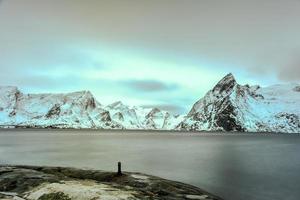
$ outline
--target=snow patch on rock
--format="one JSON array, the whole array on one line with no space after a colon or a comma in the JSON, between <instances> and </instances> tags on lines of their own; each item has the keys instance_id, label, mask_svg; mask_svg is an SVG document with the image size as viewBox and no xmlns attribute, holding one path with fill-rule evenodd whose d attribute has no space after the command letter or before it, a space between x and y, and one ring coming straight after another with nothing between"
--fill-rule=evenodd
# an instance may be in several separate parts
<instances>
[{"instance_id":1,"label":"snow patch on rock","mask_svg":"<svg viewBox=\"0 0 300 200\"><path fill-rule=\"evenodd\" d=\"M134 196L135 192L129 190L127 191L118 189L106 184L98 183L94 181L86 180L80 181L66 181L59 183L47 183L37 187L30 191L24 197L29 200L37 200L44 195L54 193L60 193L66 196L72 200L119 200L136 199Z\"/></svg>"}]
</instances>

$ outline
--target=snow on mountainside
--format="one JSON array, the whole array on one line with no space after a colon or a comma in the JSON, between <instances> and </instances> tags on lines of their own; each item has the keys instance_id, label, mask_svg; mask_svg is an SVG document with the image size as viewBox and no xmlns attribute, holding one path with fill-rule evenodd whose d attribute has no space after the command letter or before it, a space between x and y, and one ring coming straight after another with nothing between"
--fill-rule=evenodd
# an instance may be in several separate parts
<instances>
[{"instance_id":1,"label":"snow on mountainside","mask_svg":"<svg viewBox=\"0 0 300 200\"><path fill-rule=\"evenodd\" d=\"M93 128L116 129L166 129L164 130L174 129L179 122L180 117L176 117L165 111L161 111L158 109L145 108L134 106L132 107L125 105L121 102L116 102L107 106L103 106L98 102L95 99L89 91L84 91L62 94L23 94L15 87L0 87L0 127L21 127L66 128Z\"/></svg>"},{"instance_id":2,"label":"snow on mountainside","mask_svg":"<svg viewBox=\"0 0 300 200\"><path fill-rule=\"evenodd\" d=\"M124 128L129 129L150 129L171 130L175 128L178 124L182 118L178 116L174 116L169 113L165 111L162 111L157 108L144 108L136 106L131 107L123 104L123 103L119 101L105 107L106 110L108 110L113 120L123 125Z\"/></svg>"},{"instance_id":3,"label":"snow on mountainside","mask_svg":"<svg viewBox=\"0 0 300 200\"><path fill-rule=\"evenodd\" d=\"M189 130L202 131L206 130L237 131L260 132L275 132L300 133L300 97L299 86L295 84L278 85L262 88L258 86L241 85L237 83L233 75L228 73L211 91L210 89L205 96L195 103L185 119L177 126L177 129L182 130Z\"/></svg>"},{"instance_id":4,"label":"snow on mountainside","mask_svg":"<svg viewBox=\"0 0 300 200\"><path fill-rule=\"evenodd\" d=\"M126 128L129 129L141 129L143 128L142 123L142 116L139 116L136 110L138 109L136 108L127 106L122 103L123 102L118 101L116 102L111 104L105 107L106 110L108 110L112 118L112 119L121 124Z\"/></svg>"},{"instance_id":5,"label":"snow on mountainside","mask_svg":"<svg viewBox=\"0 0 300 200\"><path fill-rule=\"evenodd\" d=\"M120 125L110 120L109 113L105 110L101 108L99 103L95 99L89 91L85 91L63 94L23 94L15 87L1 87L0 90L1 95L0 102L0 121L2 127L42 127L65 128L121 128Z\"/></svg>"},{"instance_id":6,"label":"snow on mountainside","mask_svg":"<svg viewBox=\"0 0 300 200\"><path fill-rule=\"evenodd\" d=\"M135 106L128 106L119 101L106 106L100 105L89 91L84 91L62 94L24 94L19 91L17 87L0 87L0 127L39 127L62 128L82 128L127 129L164 130L211 131L234 131L257 132L275 132L300 133L300 85L295 84L277 85L266 87L243 85L238 84L232 74L228 74L221 80L216 85L212 90L208 91L206 95L194 104L192 108L188 114L175 116L166 111L161 110L157 108L146 108Z\"/></svg>"},{"instance_id":7,"label":"snow on mountainside","mask_svg":"<svg viewBox=\"0 0 300 200\"><path fill-rule=\"evenodd\" d=\"M182 119L182 116L175 116L165 111L161 111L161 110L157 108L153 108L145 117L146 119L144 122L145 126L150 128L148 129L172 130L179 124Z\"/></svg>"}]
</instances>

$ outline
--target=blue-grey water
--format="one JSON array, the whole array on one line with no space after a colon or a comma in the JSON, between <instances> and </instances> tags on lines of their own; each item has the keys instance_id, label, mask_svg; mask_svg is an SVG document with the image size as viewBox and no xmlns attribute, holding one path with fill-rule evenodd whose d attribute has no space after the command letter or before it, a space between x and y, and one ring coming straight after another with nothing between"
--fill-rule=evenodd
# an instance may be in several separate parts
<instances>
[{"instance_id":1,"label":"blue-grey water","mask_svg":"<svg viewBox=\"0 0 300 200\"><path fill-rule=\"evenodd\" d=\"M116 170L116 161L122 161L123 170L146 173L191 184L222 197L227 200L300 200L300 135L294 135L233 134L229 135L210 134L165 133L155 132L146 133L138 132L70 131L35 130L18 131L14 130L2 131L0 133L0 164L18 164L64 166L91 168L106 170Z\"/></svg>"}]
</instances>

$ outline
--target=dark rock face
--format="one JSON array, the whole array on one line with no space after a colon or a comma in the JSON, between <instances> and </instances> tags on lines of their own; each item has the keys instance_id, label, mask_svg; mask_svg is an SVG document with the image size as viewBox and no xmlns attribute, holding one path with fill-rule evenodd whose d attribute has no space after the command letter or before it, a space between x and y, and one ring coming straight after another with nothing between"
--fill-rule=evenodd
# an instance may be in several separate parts
<instances>
[{"instance_id":1,"label":"dark rock face","mask_svg":"<svg viewBox=\"0 0 300 200\"><path fill-rule=\"evenodd\" d=\"M231 101L227 98L226 98L219 101L214 103L216 104L213 105L209 104L207 105L203 108L204 112L198 112L193 115L192 114L192 119L203 123L209 123L209 128L213 130L218 130L218 126L219 127L226 131L244 131L244 130L238 123L235 117L236 115L235 107L232 105ZM189 129L191 130L198 130L199 126L195 124L194 126Z\"/></svg>"},{"instance_id":2,"label":"dark rock face","mask_svg":"<svg viewBox=\"0 0 300 200\"><path fill-rule=\"evenodd\" d=\"M296 86L293 90L297 92L300 92L300 86Z\"/></svg>"},{"instance_id":3,"label":"dark rock face","mask_svg":"<svg viewBox=\"0 0 300 200\"><path fill-rule=\"evenodd\" d=\"M154 119L149 118L148 119L147 118L145 122L148 128L149 127L152 129L157 129L157 128L154 121L152 120Z\"/></svg>"},{"instance_id":4,"label":"dark rock face","mask_svg":"<svg viewBox=\"0 0 300 200\"><path fill-rule=\"evenodd\" d=\"M275 118L285 121L286 124L288 124L296 130L299 128L300 128L300 121L299 116L295 115L296 114L286 113L278 113L275 117ZM277 127L280 128L282 127Z\"/></svg>"},{"instance_id":5,"label":"dark rock face","mask_svg":"<svg viewBox=\"0 0 300 200\"><path fill-rule=\"evenodd\" d=\"M97 107L96 106L95 100L92 96L92 98L88 99L87 103L86 101L85 110L87 110L89 108L93 109Z\"/></svg>"},{"instance_id":6,"label":"dark rock face","mask_svg":"<svg viewBox=\"0 0 300 200\"><path fill-rule=\"evenodd\" d=\"M21 193L26 191L33 187L37 186L44 182L46 180L50 182L58 182L59 178L52 175L30 169L25 169L6 167L1 167L0 170L0 191L9 192L14 192Z\"/></svg>"},{"instance_id":7,"label":"dark rock face","mask_svg":"<svg viewBox=\"0 0 300 200\"><path fill-rule=\"evenodd\" d=\"M191 110L187 116L187 120L181 122L177 128L184 130L192 130L197 131L202 130L201 126L205 126L209 130L239 131L244 131L244 129L237 120L237 115L238 111L233 100L229 97L235 90L237 98L244 98L248 95L250 90L250 86L242 86L238 85L235 79L231 73L220 80L214 88L210 91L201 99L194 104Z\"/></svg>"},{"instance_id":8,"label":"dark rock face","mask_svg":"<svg viewBox=\"0 0 300 200\"><path fill-rule=\"evenodd\" d=\"M170 124L169 120L171 115L169 114L171 113L166 112L164 119L163 126L164 127Z\"/></svg>"},{"instance_id":9,"label":"dark rock face","mask_svg":"<svg viewBox=\"0 0 300 200\"><path fill-rule=\"evenodd\" d=\"M146 119L153 117L154 115L160 112L161 112L158 108L154 108L146 115Z\"/></svg>"},{"instance_id":10,"label":"dark rock face","mask_svg":"<svg viewBox=\"0 0 300 200\"><path fill-rule=\"evenodd\" d=\"M100 112L101 118L101 120L107 122L111 122L112 120L110 116L110 115L109 111L105 111L101 113Z\"/></svg>"},{"instance_id":11,"label":"dark rock face","mask_svg":"<svg viewBox=\"0 0 300 200\"><path fill-rule=\"evenodd\" d=\"M157 126L154 120L157 117L163 117L163 114L162 114L160 109L156 108L154 108L146 115L145 120L146 118L145 123L145 124L152 129L156 129L161 128L163 127L157 127Z\"/></svg>"},{"instance_id":12,"label":"dark rock face","mask_svg":"<svg viewBox=\"0 0 300 200\"><path fill-rule=\"evenodd\" d=\"M14 99L12 103L13 103L13 107L11 112L9 113L9 117L12 117L16 115L16 111L18 104L19 98L20 98L22 94L17 88L14 94Z\"/></svg>"},{"instance_id":13,"label":"dark rock face","mask_svg":"<svg viewBox=\"0 0 300 200\"><path fill-rule=\"evenodd\" d=\"M47 118L51 118L59 115L61 111L60 106L59 104L55 104L48 112L46 115Z\"/></svg>"},{"instance_id":14,"label":"dark rock face","mask_svg":"<svg viewBox=\"0 0 300 200\"><path fill-rule=\"evenodd\" d=\"M62 192L53 192L55 193L43 194L40 198L39 196L39 200L73 200L70 197Z\"/></svg>"},{"instance_id":15,"label":"dark rock face","mask_svg":"<svg viewBox=\"0 0 300 200\"><path fill-rule=\"evenodd\" d=\"M227 100L227 106L225 106L225 109L220 109L220 111L218 112L215 120L218 127L222 127L225 131L244 131L244 129L239 125L234 116L236 115L234 106Z\"/></svg>"},{"instance_id":16,"label":"dark rock face","mask_svg":"<svg viewBox=\"0 0 300 200\"><path fill-rule=\"evenodd\" d=\"M14 110L13 110L9 113L9 117L12 117L16 115L16 111Z\"/></svg>"},{"instance_id":17,"label":"dark rock face","mask_svg":"<svg viewBox=\"0 0 300 200\"><path fill-rule=\"evenodd\" d=\"M124 117L121 112L118 112L114 114L113 117L114 118L116 118L120 121L124 121Z\"/></svg>"},{"instance_id":18,"label":"dark rock face","mask_svg":"<svg viewBox=\"0 0 300 200\"><path fill-rule=\"evenodd\" d=\"M94 97L90 91L83 91L82 94L83 92L83 96L81 97L84 110L93 109L97 108L96 107L96 101Z\"/></svg>"},{"instance_id":19,"label":"dark rock face","mask_svg":"<svg viewBox=\"0 0 300 200\"><path fill-rule=\"evenodd\" d=\"M213 89L213 93L218 93L222 94L223 92L227 93L230 92L237 83L234 77L230 72L229 74L228 74L222 79L221 79Z\"/></svg>"}]
</instances>

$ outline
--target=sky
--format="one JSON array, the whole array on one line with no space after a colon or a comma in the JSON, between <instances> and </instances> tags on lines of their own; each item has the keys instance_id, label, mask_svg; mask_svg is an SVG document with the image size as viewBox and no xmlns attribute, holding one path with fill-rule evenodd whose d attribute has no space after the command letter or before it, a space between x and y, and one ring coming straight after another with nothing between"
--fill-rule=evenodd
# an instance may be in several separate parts
<instances>
[{"instance_id":1,"label":"sky","mask_svg":"<svg viewBox=\"0 0 300 200\"><path fill-rule=\"evenodd\" d=\"M185 112L223 77L229 72L233 73L239 83L265 86L279 83L300 82L300 0L183 0L40 0L0 0L0 85L17 85L23 92L30 93L67 92L82 90L90 90L101 104L107 104L121 100L124 104L161 108L177 114Z\"/></svg>"}]
</instances>

